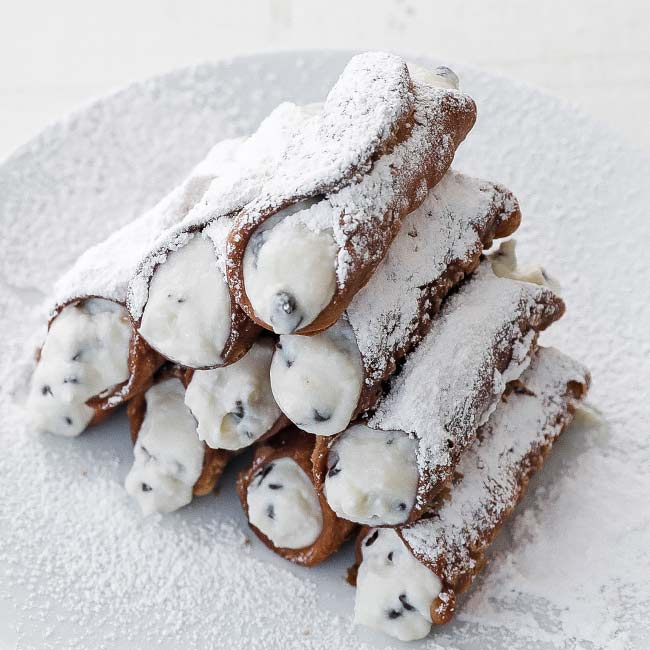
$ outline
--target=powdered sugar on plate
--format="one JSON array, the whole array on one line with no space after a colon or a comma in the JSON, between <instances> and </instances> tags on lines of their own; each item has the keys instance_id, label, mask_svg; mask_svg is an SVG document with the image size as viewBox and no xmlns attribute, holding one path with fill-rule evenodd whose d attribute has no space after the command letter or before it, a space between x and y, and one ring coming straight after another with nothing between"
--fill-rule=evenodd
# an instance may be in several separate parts
<instances>
[{"instance_id":1,"label":"powdered sugar on plate","mask_svg":"<svg viewBox=\"0 0 650 650\"><path fill-rule=\"evenodd\" d=\"M0 283L2 367L0 371L0 443L0 639L21 648L263 648L346 648L397 647L395 642L351 627L352 589L342 581L351 553L311 571L295 568L271 556L247 530L232 488L232 472L217 496L203 498L168 519L142 522L121 488L132 455L125 418L114 419L75 441L28 436L16 404L29 365L26 339L38 323L31 307L80 252L153 204L180 181L218 138L248 134L279 101L321 102L349 58L347 52L267 55L186 70L133 87L96 104L54 126L0 167L0 217L3 229ZM642 649L650 645L650 526L646 501L650 490L650 405L643 391L650 382L650 302L647 297L648 160L563 103L506 80L454 65L479 107L479 121L456 158L455 166L463 172L506 183L519 198L525 219L517 236L520 261L542 263L561 281L569 312L543 339L588 365L594 377L590 397L608 424L582 416L570 435L563 436L491 555L493 561L462 603L456 621L412 647L468 649Z\"/></svg>"}]
</instances>

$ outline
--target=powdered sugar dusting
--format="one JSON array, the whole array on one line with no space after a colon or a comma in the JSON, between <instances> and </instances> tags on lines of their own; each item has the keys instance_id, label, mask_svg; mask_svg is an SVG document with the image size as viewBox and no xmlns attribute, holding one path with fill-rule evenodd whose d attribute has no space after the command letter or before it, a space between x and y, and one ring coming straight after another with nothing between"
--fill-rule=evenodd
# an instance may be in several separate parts
<instances>
[{"instance_id":1,"label":"powdered sugar dusting","mask_svg":"<svg viewBox=\"0 0 650 650\"><path fill-rule=\"evenodd\" d=\"M369 52L352 58L339 79L327 96L322 114L309 122L297 132L273 182L281 194L289 196L310 195L319 188L332 189L349 176L351 169L360 174L367 170L372 156L380 146L393 137L401 122L412 111L413 98L410 92L410 80L406 64L400 57L382 52Z\"/></svg>"},{"instance_id":2,"label":"powdered sugar dusting","mask_svg":"<svg viewBox=\"0 0 650 650\"><path fill-rule=\"evenodd\" d=\"M414 100L406 63L398 56L382 53L364 53L351 60L327 96L322 113L314 116L294 131L292 142L271 180L263 187L260 199L247 208L244 218L251 219L259 212L279 206L288 201L326 192L332 192L349 180L352 173L362 174L369 169L372 157L382 145L391 138L412 109Z\"/></svg>"},{"instance_id":3,"label":"powdered sugar dusting","mask_svg":"<svg viewBox=\"0 0 650 650\"><path fill-rule=\"evenodd\" d=\"M409 357L399 375L391 382L389 391L369 421L371 427L386 430L403 430L419 438L418 465L422 479L418 488L418 504L425 505L430 495L429 483L443 480L454 464L459 452L472 443L477 429L489 416L505 387L505 379L512 380L524 369L528 352L532 343L532 332L540 329L541 324L558 316L556 300L549 290L539 286L495 277L488 262L483 262L470 280L448 299L439 315L435 318L430 332Z\"/></svg>"},{"instance_id":4,"label":"powdered sugar dusting","mask_svg":"<svg viewBox=\"0 0 650 650\"><path fill-rule=\"evenodd\" d=\"M265 114L284 99L301 104L322 100L350 58L350 53L291 52L200 66L141 84L59 124L0 168L0 217L2 221L0 318L0 403L2 407L0 471L0 636L20 648L166 648L355 649L395 647L395 642L350 626L354 592L342 581L351 553L307 572L276 560L248 532L227 474L218 497L205 497L169 520L141 523L120 487L132 453L125 420L117 418L73 442L25 436L10 387L27 374L25 337L37 326L30 309L53 279L83 250L166 193L205 155L208 142L252 132ZM479 122L457 157L456 165L469 174L501 180L517 192L525 217L518 234L518 255L523 262L540 262L562 281L568 314L543 337L586 363L595 377L589 400L601 409L611 430L583 416L568 436L562 436L515 517L503 530L482 577L463 600L454 621L411 648L470 650L646 649L650 643L650 525L647 520L650 406L642 391L649 384L650 302L638 297L647 295L648 159L572 108L527 87L461 66L453 65L480 107ZM238 545L245 534L252 544Z\"/></svg>"},{"instance_id":5,"label":"powdered sugar dusting","mask_svg":"<svg viewBox=\"0 0 650 650\"><path fill-rule=\"evenodd\" d=\"M402 530L403 537L417 558L433 567L440 567L442 578L452 584L464 573L471 573L476 567L470 550L480 546L481 537L495 528L520 497L520 480L527 467L525 458L532 453L537 453L542 446L553 443L566 423L567 409L576 406L575 401L566 395L569 382L588 383L588 373L584 367L552 348L541 348L535 356L530 367L520 378L526 390L512 392L505 402L501 402L488 422L481 430L477 444L467 451L456 469L460 479L455 483L450 495L436 511L435 517L422 520Z\"/></svg>"},{"instance_id":6,"label":"powdered sugar dusting","mask_svg":"<svg viewBox=\"0 0 650 650\"><path fill-rule=\"evenodd\" d=\"M385 250L381 243L390 227L413 206L423 201L429 188L426 179L422 177L423 169L430 165L439 179L451 163L458 141L449 131L444 117L452 104L459 113L468 110L472 102L468 97L454 90L437 88L414 82L414 93L415 99L413 123L409 137L395 147L388 155L382 156L359 182L348 185L329 199L338 218L334 226L334 234L340 250L337 262L337 277L339 286L343 288L359 263L372 265L382 258ZM414 184L419 179L413 199L406 188Z\"/></svg>"},{"instance_id":7,"label":"powdered sugar dusting","mask_svg":"<svg viewBox=\"0 0 650 650\"><path fill-rule=\"evenodd\" d=\"M214 146L204 161L199 164L182 184L142 216L121 228L103 242L90 248L78 259L74 265L55 285L52 309L78 297L95 296L113 300L125 305L128 283L142 258L163 230L185 217L201 198L211 183L237 154L242 142L237 139L223 141Z\"/></svg>"},{"instance_id":8,"label":"powdered sugar dusting","mask_svg":"<svg viewBox=\"0 0 650 650\"><path fill-rule=\"evenodd\" d=\"M408 216L387 254L369 282L355 297L346 311L346 315L354 331L365 369L367 384L382 379L391 360L390 354L407 347L421 325L421 311L431 309L431 305L421 305L425 288L437 281L450 264L465 260L481 251L482 246L478 232L482 231L495 212L506 217L514 211L516 202L511 195L493 184L450 171L430 193L420 207Z\"/></svg>"}]
</instances>

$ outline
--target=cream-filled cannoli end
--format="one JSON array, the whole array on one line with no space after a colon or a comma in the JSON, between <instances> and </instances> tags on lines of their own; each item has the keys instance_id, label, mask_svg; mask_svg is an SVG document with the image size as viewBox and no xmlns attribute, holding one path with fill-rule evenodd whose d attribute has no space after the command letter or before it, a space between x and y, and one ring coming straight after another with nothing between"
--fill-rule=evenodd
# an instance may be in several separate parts
<instances>
[{"instance_id":1,"label":"cream-filled cannoli end","mask_svg":"<svg viewBox=\"0 0 650 650\"><path fill-rule=\"evenodd\" d=\"M204 461L204 444L197 438L194 419L184 403L185 388L179 378L171 377L155 384L145 393L146 409L134 447L134 463L125 480L125 489L137 502L145 516L155 512L166 513L176 510L191 502L194 486L201 475Z\"/></svg>"},{"instance_id":2,"label":"cream-filled cannoli end","mask_svg":"<svg viewBox=\"0 0 650 650\"><path fill-rule=\"evenodd\" d=\"M363 384L364 373L360 354L350 326L345 320L339 319L330 329L310 337L294 335L281 336L271 366L271 384L275 398L282 410L292 422L307 432L325 436L332 435L344 430L349 423L356 409Z\"/></svg>"},{"instance_id":3,"label":"cream-filled cannoli end","mask_svg":"<svg viewBox=\"0 0 650 650\"><path fill-rule=\"evenodd\" d=\"M277 459L265 465L256 473L248 487L247 492L248 515L250 523L258 529L278 548L301 549L314 544L321 534L323 527L323 518L321 506L312 482L302 468L293 459L287 457Z\"/></svg>"},{"instance_id":4,"label":"cream-filled cannoli end","mask_svg":"<svg viewBox=\"0 0 650 650\"><path fill-rule=\"evenodd\" d=\"M303 202L286 209L264 222L250 238L243 258L243 275L246 295L256 317L271 327L277 334L289 334L310 324L330 302L336 290L336 263L338 248L335 242L331 225L332 211L326 199L315 202Z\"/></svg>"},{"instance_id":5,"label":"cream-filled cannoli end","mask_svg":"<svg viewBox=\"0 0 650 650\"><path fill-rule=\"evenodd\" d=\"M182 247L169 253L165 262L157 267L149 285L148 297L139 326L139 332L151 346L167 358L182 365L195 368L215 366L221 363L223 350L230 336L231 324L231 299L224 275L218 268L212 241L196 234Z\"/></svg>"},{"instance_id":6,"label":"cream-filled cannoli end","mask_svg":"<svg viewBox=\"0 0 650 650\"><path fill-rule=\"evenodd\" d=\"M261 338L256 341L248 352L238 361L228 366L211 370L197 370L193 374L185 395L185 402L196 419L199 439L205 441L208 446L215 449L237 450L250 445L270 430L281 416L281 412L273 397L269 376L269 370L274 350L273 341L269 338Z\"/></svg>"},{"instance_id":7,"label":"cream-filled cannoli end","mask_svg":"<svg viewBox=\"0 0 650 650\"><path fill-rule=\"evenodd\" d=\"M377 431L359 423L347 429L329 450L324 486L324 494L330 507L340 517L359 523L371 525L397 525L407 521L415 503L418 483L418 471L416 455L417 441L401 431Z\"/></svg>"},{"instance_id":8,"label":"cream-filled cannoli end","mask_svg":"<svg viewBox=\"0 0 650 650\"><path fill-rule=\"evenodd\" d=\"M129 348L133 332L126 309L120 304L104 299L91 298L64 307L52 321L40 354L39 360L32 377L26 408L34 430L38 432L48 432L66 436L78 436L90 423L96 412L86 402L129 379Z\"/></svg>"},{"instance_id":9,"label":"cream-filled cannoli end","mask_svg":"<svg viewBox=\"0 0 650 650\"><path fill-rule=\"evenodd\" d=\"M361 543L362 560L357 572L354 623L364 625L404 641L422 639L429 634L432 624L431 611L443 588L440 578L415 558L395 531L391 529L370 529Z\"/></svg>"}]
</instances>

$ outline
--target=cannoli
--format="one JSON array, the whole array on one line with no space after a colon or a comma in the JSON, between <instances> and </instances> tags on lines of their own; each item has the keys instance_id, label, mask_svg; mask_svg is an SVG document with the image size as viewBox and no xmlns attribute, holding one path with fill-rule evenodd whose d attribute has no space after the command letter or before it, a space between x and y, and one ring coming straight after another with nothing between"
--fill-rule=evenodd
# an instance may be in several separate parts
<instances>
[{"instance_id":1,"label":"cannoli","mask_svg":"<svg viewBox=\"0 0 650 650\"><path fill-rule=\"evenodd\" d=\"M127 409L134 446L134 463L125 480L125 489L138 503L145 516L154 512L166 513L176 510L190 503L193 495L202 496L213 491L231 455L228 451L210 449L197 437L195 420L184 402L186 378L186 372L176 367L165 367L159 372L154 383L146 392L136 395L128 404Z\"/></svg>"},{"instance_id":2,"label":"cannoli","mask_svg":"<svg viewBox=\"0 0 650 650\"><path fill-rule=\"evenodd\" d=\"M311 458L314 446L314 437L291 426L256 448L252 465L240 474L237 487L243 508L251 528L267 547L286 559L305 566L312 566L320 563L333 554L352 533L356 527L354 523L340 519L329 507L323 496L318 494L313 484Z\"/></svg>"},{"instance_id":3,"label":"cannoli","mask_svg":"<svg viewBox=\"0 0 650 650\"><path fill-rule=\"evenodd\" d=\"M236 451L269 437L287 426L290 422L281 412L273 397L270 384L269 372L274 346L273 338L262 335L239 361L223 368L192 371L185 396L185 403L196 420L198 437L211 448Z\"/></svg>"},{"instance_id":4,"label":"cannoli","mask_svg":"<svg viewBox=\"0 0 650 650\"><path fill-rule=\"evenodd\" d=\"M546 287L498 277L493 273L489 260L484 260L468 280L446 301L426 337L407 358L400 372L394 376L372 416L355 424L335 437L318 437L314 455L314 471L317 485L322 488L330 506L340 517L371 525L394 525L416 520L451 477L463 453L473 443L478 429L494 410L507 383L518 378L529 363L538 333L560 317L564 310L564 303Z\"/></svg>"},{"instance_id":5,"label":"cannoli","mask_svg":"<svg viewBox=\"0 0 650 650\"><path fill-rule=\"evenodd\" d=\"M449 487L418 522L395 529L363 528L357 540L357 559L355 621L402 640L413 640L425 637L433 624L443 624L454 616L457 594L467 589L486 562L485 554L500 528L525 493L529 479L542 465L554 442L571 421L577 404L584 398L589 384L589 374L584 367L555 350L541 348L518 382L511 385L489 420L480 430L476 444L464 455Z\"/></svg>"},{"instance_id":6,"label":"cannoli","mask_svg":"<svg viewBox=\"0 0 650 650\"><path fill-rule=\"evenodd\" d=\"M367 283L397 233L404 217L418 207L448 169L456 150L474 124L476 113L474 101L457 89L457 77L445 67L430 74L408 65L398 56L380 53L366 53L352 58L328 96L321 112L310 119L297 131L274 176L264 185L259 198L249 204L239 215L228 239L227 273L232 292L247 314L262 326L281 334L312 334L327 329L340 317L356 293Z\"/></svg>"},{"instance_id":7,"label":"cannoli","mask_svg":"<svg viewBox=\"0 0 650 650\"><path fill-rule=\"evenodd\" d=\"M383 383L395 370L397 364L426 334L446 294L478 265L482 251L491 245L493 238L510 235L520 223L520 213L517 201L510 192L501 186L449 171L436 187L431 190L420 207L408 216L385 257L366 286L357 294L342 317L328 330L312 336L282 335L271 368L271 381L276 400L286 415L303 430L321 435L332 435L343 430L354 417L373 407L379 396Z\"/></svg>"},{"instance_id":8,"label":"cannoli","mask_svg":"<svg viewBox=\"0 0 650 650\"><path fill-rule=\"evenodd\" d=\"M230 161L241 144L239 140L226 140L216 145L203 162L196 167L185 182L141 217L125 226L103 242L87 250L55 285L48 330L32 379L27 408L35 429L70 436L79 435L88 425L97 423L115 407L146 387L162 360L133 329L125 307L128 283L142 257L163 230L182 219L199 200L210 183Z\"/></svg>"},{"instance_id":9,"label":"cannoli","mask_svg":"<svg viewBox=\"0 0 650 650\"><path fill-rule=\"evenodd\" d=\"M231 296L225 278L225 253L226 239L235 214L258 194L263 183L273 172L290 139L290 132L318 107L300 107L286 102L277 107L262 123L256 132L244 141L228 166L207 190L201 201L181 222L165 231L143 256L130 284L127 303L130 314L141 336L167 359L186 367L205 369L224 366L234 362L246 352L261 329L247 317Z\"/></svg>"}]
</instances>

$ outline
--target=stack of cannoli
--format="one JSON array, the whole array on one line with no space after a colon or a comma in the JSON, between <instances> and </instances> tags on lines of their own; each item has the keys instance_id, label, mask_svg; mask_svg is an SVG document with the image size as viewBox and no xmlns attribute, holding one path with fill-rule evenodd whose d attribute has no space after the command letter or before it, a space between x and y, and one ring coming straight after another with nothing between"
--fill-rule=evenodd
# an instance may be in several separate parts
<instances>
[{"instance_id":1,"label":"stack of cannoli","mask_svg":"<svg viewBox=\"0 0 650 650\"><path fill-rule=\"evenodd\" d=\"M467 176L451 167L455 152L475 123L476 107L451 69L424 70L390 54L368 53L353 57L323 103L300 107L286 102L274 110L251 136L218 144L179 187L143 216L86 253L56 286L47 336L39 352L28 404L35 429L74 436L126 402L135 456L125 487L144 513L171 512L213 491L231 457L250 453L236 485L250 528L271 551L305 567L323 562L356 534L356 563L350 575L357 588L355 620L403 640L421 638L453 616L458 598L485 564L487 549L588 390L589 372L561 353L539 345L539 335L563 315L565 306L543 268L520 269L511 238L522 220L517 199L503 185Z\"/></svg>"}]
</instances>

